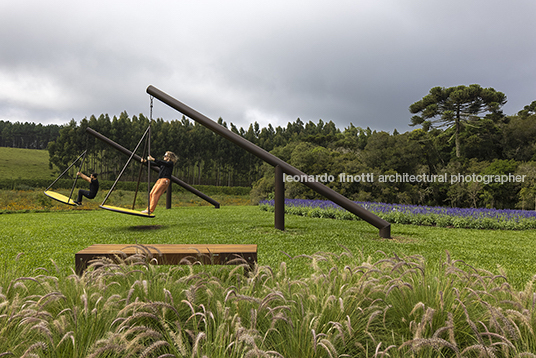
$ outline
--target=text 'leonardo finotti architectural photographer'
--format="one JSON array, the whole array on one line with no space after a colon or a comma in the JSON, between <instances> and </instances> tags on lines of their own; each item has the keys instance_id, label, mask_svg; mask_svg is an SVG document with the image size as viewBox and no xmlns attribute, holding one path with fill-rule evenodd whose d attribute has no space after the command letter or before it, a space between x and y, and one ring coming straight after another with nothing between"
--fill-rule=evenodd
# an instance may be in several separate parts
<instances>
[{"instance_id":1,"label":"text 'leonardo finotti architectural photographer'","mask_svg":"<svg viewBox=\"0 0 536 358\"><path fill-rule=\"evenodd\" d=\"M484 175L472 173L473 174L463 174L459 173L454 175L442 174L412 174L406 173L386 174L382 175L371 173L362 173L355 175L344 173L336 175L325 173L318 175L292 175L284 174L283 178L284 182L291 183L291 182L308 183L318 182L321 183L331 183L337 181L343 183L371 183L375 182L384 183L446 183L451 184L477 182L485 184L496 183L502 184L513 182L524 182L526 175L502 174L488 174Z\"/></svg>"}]
</instances>

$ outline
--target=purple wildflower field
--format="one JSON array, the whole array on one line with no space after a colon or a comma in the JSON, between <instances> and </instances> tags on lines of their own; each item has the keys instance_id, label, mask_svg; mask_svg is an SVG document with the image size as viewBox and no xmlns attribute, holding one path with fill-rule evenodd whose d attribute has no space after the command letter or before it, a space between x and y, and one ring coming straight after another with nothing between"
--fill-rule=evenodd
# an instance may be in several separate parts
<instances>
[{"instance_id":1,"label":"purple wildflower field","mask_svg":"<svg viewBox=\"0 0 536 358\"><path fill-rule=\"evenodd\" d=\"M396 223L425 224L431 225L484 228L497 229L521 229L536 228L536 211L504 209L469 208L432 207L428 206L395 204L368 202L356 202L357 204L383 218ZM324 210L328 212L346 211L332 201L327 200L285 199L286 210L292 214L292 208L300 208L304 210ZM273 207L274 200L266 200L258 203L266 207Z\"/></svg>"}]
</instances>

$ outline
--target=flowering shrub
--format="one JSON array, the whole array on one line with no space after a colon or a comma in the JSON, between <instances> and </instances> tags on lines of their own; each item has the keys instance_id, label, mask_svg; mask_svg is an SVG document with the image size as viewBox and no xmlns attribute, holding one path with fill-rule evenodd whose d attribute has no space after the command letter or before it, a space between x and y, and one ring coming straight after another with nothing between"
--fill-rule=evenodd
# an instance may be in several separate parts
<instances>
[{"instance_id":1,"label":"flowering shrub","mask_svg":"<svg viewBox=\"0 0 536 358\"><path fill-rule=\"evenodd\" d=\"M385 220L395 224L409 224L461 228L517 230L532 229L536 228L536 211L500 209L431 207L427 206L394 204L367 202L355 202ZM285 199L285 213L310 217L329 218L345 220L360 220L357 216L345 210L338 205L331 201L325 200ZM261 210L274 211L274 200L266 200L259 203Z\"/></svg>"}]
</instances>

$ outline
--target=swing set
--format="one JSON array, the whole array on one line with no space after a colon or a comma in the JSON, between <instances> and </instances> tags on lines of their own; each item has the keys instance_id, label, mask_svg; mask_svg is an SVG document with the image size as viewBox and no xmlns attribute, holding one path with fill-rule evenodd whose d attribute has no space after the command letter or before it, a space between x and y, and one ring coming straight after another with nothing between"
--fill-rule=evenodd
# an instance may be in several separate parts
<instances>
[{"instance_id":1,"label":"swing set","mask_svg":"<svg viewBox=\"0 0 536 358\"><path fill-rule=\"evenodd\" d=\"M45 195L53 199L68 205L75 206L79 205L72 199L72 195L76 186L78 177L76 174L75 177L74 182L70 192L69 197L57 192L51 190L54 184L64 175L80 160L80 164L78 172L80 172L86 156L87 150L85 150L77 159L70 164L68 168L65 169L55 181L51 184L49 186L44 192Z\"/></svg>"},{"instance_id":2,"label":"swing set","mask_svg":"<svg viewBox=\"0 0 536 358\"><path fill-rule=\"evenodd\" d=\"M151 218L156 217L152 214L141 212L135 210L136 201L142 175L143 164L140 169L132 206L132 209L108 205L106 203L116 186L121 177L132 160L135 154L143 141L145 143L142 158L144 158L146 151L150 154L150 137L151 127L149 126L145 131L142 137L118 176L102 202L99 206L100 208L115 212ZM80 172L88 150L86 150L74 161L64 171L44 192L45 195L62 203L73 206L79 206L72 198L78 177L77 175L75 179L70 192L69 197L58 192L52 190L53 185L67 173L76 163L80 161L78 172ZM148 169L147 174L147 206L149 206L150 198L150 184L151 180L150 165L147 165Z\"/></svg>"},{"instance_id":3,"label":"swing set","mask_svg":"<svg viewBox=\"0 0 536 358\"><path fill-rule=\"evenodd\" d=\"M145 148L150 156L150 135L151 127L149 126L138 143L136 147L132 152L128 160L106 196L101 205L99 205L100 208L115 212L132 215L144 217L154 218L155 217L152 213L146 212L141 212L134 210L139 186L142 172L142 166L140 166L140 171L138 176L138 180L134 197L134 200L132 205L132 209L130 209L114 206L106 205L106 202L113 191L117 183L130 163L140 145L144 139L146 139L142 157L143 159L145 156ZM149 206L150 200L150 166L147 161L147 207Z\"/></svg>"},{"instance_id":4,"label":"swing set","mask_svg":"<svg viewBox=\"0 0 536 358\"><path fill-rule=\"evenodd\" d=\"M109 205L105 204L112 193L121 177L132 160L141 143L144 142L144 148L141 158L145 158L145 154L150 157L150 144L151 126L149 125L142 136L135 149L131 153L129 158L99 207L103 209L115 212L143 217L153 218L156 216L151 213L136 211L135 208L138 191L142 174L143 165L140 165L140 169L133 203L131 209ZM87 148L77 159L70 164L68 168L63 171L60 175L44 192L45 195L62 203L73 206L80 206L77 202L73 200L72 196L77 182L78 176L76 175L72 188L68 197L62 194L52 190L53 185L61 178L80 160L79 172L81 171L87 152ZM147 161L147 208L149 207L150 201L151 165ZM152 120L153 97L151 95L150 113L151 111L150 120L151 122Z\"/></svg>"}]
</instances>

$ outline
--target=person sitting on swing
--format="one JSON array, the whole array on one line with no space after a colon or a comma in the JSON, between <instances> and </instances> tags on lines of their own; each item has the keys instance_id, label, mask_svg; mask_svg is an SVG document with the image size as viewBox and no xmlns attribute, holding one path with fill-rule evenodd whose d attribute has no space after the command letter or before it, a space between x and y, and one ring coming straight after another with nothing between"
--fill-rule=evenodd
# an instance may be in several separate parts
<instances>
[{"instance_id":1,"label":"person sitting on swing","mask_svg":"<svg viewBox=\"0 0 536 358\"><path fill-rule=\"evenodd\" d=\"M74 202L78 205L82 205L82 198L85 197L89 199L94 199L96 196L98 192L99 188L99 183L97 179L97 175L96 173L92 173L89 177L81 172L77 172L78 177L79 176L90 183L89 190L84 190L80 189L78 193L78 199Z\"/></svg>"},{"instance_id":2,"label":"person sitting on swing","mask_svg":"<svg viewBox=\"0 0 536 358\"><path fill-rule=\"evenodd\" d=\"M156 207L161 196L166 190L169 186L174 165L178 159L176 155L172 151L167 151L164 156L163 160L156 159L149 155L146 160L141 158L141 162L144 163L149 160L149 165L155 164L160 167L158 179L155 184L151 190L149 197L149 204L147 209L141 212L149 214L153 213Z\"/></svg>"}]
</instances>

